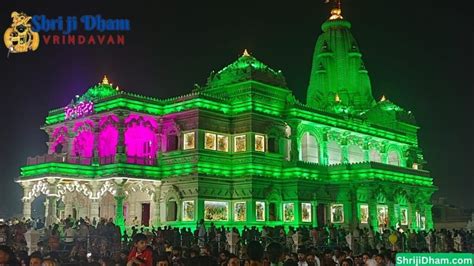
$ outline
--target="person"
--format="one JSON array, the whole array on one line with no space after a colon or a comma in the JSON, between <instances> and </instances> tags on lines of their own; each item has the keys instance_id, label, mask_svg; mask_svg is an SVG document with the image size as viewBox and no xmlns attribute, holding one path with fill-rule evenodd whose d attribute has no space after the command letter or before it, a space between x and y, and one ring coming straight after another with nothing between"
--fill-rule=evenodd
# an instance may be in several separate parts
<instances>
[{"instance_id":1,"label":"person","mask_svg":"<svg viewBox=\"0 0 474 266\"><path fill-rule=\"evenodd\" d=\"M44 266L59 266L59 264L55 259L51 258L46 258L48 259L44 259L41 265Z\"/></svg>"},{"instance_id":2,"label":"person","mask_svg":"<svg viewBox=\"0 0 474 266\"><path fill-rule=\"evenodd\" d=\"M42 257L40 252L38 251L36 251L31 254L29 258L29 266L41 266L42 262Z\"/></svg>"},{"instance_id":3,"label":"person","mask_svg":"<svg viewBox=\"0 0 474 266\"><path fill-rule=\"evenodd\" d=\"M271 242L267 247L267 251L270 263L270 266L281 266L283 265L282 261L283 257L283 248L281 244L276 242Z\"/></svg>"},{"instance_id":4,"label":"person","mask_svg":"<svg viewBox=\"0 0 474 266\"><path fill-rule=\"evenodd\" d=\"M170 266L169 261L166 255L162 255L157 258L157 261L156 266Z\"/></svg>"},{"instance_id":5,"label":"person","mask_svg":"<svg viewBox=\"0 0 474 266\"><path fill-rule=\"evenodd\" d=\"M9 246L4 245L0 245L0 266L13 265L19 265L18 261L17 261L15 256L12 250Z\"/></svg>"},{"instance_id":6,"label":"person","mask_svg":"<svg viewBox=\"0 0 474 266\"><path fill-rule=\"evenodd\" d=\"M298 262L298 266L308 266L308 263L306 261L306 251L302 249L299 249L297 254Z\"/></svg>"},{"instance_id":7,"label":"person","mask_svg":"<svg viewBox=\"0 0 474 266\"><path fill-rule=\"evenodd\" d=\"M240 262L239 258L235 255L230 253L228 262L227 266L240 266Z\"/></svg>"},{"instance_id":8,"label":"person","mask_svg":"<svg viewBox=\"0 0 474 266\"><path fill-rule=\"evenodd\" d=\"M264 249L262 245L257 241L250 241L247 247L247 253L249 261L248 264L250 266L262 266L263 264Z\"/></svg>"},{"instance_id":9,"label":"person","mask_svg":"<svg viewBox=\"0 0 474 266\"><path fill-rule=\"evenodd\" d=\"M153 257L152 250L147 244L147 236L141 233L137 233L134 237L133 244L134 245L130 252L128 256L127 262L127 266L132 266L136 265L143 266L152 266L153 262Z\"/></svg>"}]
</instances>

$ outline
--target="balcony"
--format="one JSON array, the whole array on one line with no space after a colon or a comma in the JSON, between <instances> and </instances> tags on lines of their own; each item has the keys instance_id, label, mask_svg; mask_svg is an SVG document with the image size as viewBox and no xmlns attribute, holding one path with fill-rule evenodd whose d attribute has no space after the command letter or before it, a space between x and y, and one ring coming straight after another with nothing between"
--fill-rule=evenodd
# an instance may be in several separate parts
<instances>
[{"instance_id":1,"label":"balcony","mask_svg":"<svg viewBox=\"0 0 474 266\"><path fill-rule=\"evenodd\" d=\"M96 164L103 165L119 163L123 163L141 165L151 165L149 166L157 165L157 161L156 158L130 156L126 156L125 154L118 154L114 156L100 157L84 157L74 156L65 153L61 153L57 154L49 154L39 155L32 157L27 158L27 166L55 162L60 163L64 163L80 165L89 165Z\"/></svg>"}]
</instances>

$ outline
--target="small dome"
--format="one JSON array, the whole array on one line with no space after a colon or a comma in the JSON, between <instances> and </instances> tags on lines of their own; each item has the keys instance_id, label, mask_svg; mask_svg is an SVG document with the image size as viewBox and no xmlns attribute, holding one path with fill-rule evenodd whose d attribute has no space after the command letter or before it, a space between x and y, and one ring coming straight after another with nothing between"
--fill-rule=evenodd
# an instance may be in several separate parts
<instances>
[{"instance_id":1,"label":"small dome","mask_svg":"<svg viewBox=\"0 0 474 266\"><path fill-rule=\"evenodd\" d=\"M252 56L245 50L242 56L240 57L234 62L216 73L212 72L208 79L207 84L208 87L215 87L237 83L245 81L253 80L272 85L285 88L287 87L286 81L280 70L279 72L272 69Z\"/></svg>"},{"instance_id":2,"label":"small dome","mask_svg":"<svg viewBox=\"0 0 474 266\"><path fill-rule=\"evenodd\" d=\"M92 101L94 102L100 99L112 96L118 94L119 92L118 86L114 89L112 85L108 80L106 76L104 76L103 81L92 87L87 90L87 92L80 97L78 99L79 102L84 101Z\"/></svg>"}]
</instances>

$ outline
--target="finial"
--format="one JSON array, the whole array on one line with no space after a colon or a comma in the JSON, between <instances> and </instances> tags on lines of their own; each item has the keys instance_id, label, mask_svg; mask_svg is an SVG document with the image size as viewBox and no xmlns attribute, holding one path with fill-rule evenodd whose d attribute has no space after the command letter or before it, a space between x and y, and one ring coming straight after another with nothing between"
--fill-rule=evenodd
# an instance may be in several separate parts
<instances>
[{"instance_id":1,"label":"finial","mask_svg":"<svg viewBox=\"0 0 474 266\"><path fill-rule=\"evenodd\" d=\"M386 101L386 99L385 95L382 95L381 99L380 100L381 102Z\"/></svg>"},{"instance_id":2,"label":"finial","mask_svg":"<svg viewBox=\"0 0 474 266\"><path fill-rule=\"evenodd\" d=\"M109 82L105 74L104 76L101 84L104 85L109 85Z\"/></svg>"},{"instance_id":3,"label":"finial","mask_svg":"<svg viewBox=\"0 0 474 266\"><path fill-rule=\"evenodd\" d=\"M344 19L343 18L341 14L342 14L341 4L341 0L325 0L325 3L330 3L328 2L334 1L336 3L336 7L332 8L331 11L331 15L329 19L330 20Z\"/></svg>"},{"instance_id":4,"label":"finial","mask_svg":"<svg viewBox=\"0 0 474 266\"><path fill-rule=\"evenodd\" d=\"M247 49L244 49L243 55L241 56L252 56L248 53Z\"/></svg>"},{"instance_id":5,"label":"finial","mask_svg":"<svg viewBox=\"0 0 474 266\"><path fill-rule=\"evenodd\" d=\"M336 93L335 98L335 102L337 102L337 103L341 102L339 95Z\"/></svg>"},{"instance_id":6,"label":"finial","mask_svg":"<svg viewBox=\"0 0 474 266\"><path fill-rule=\"evenodd\" d=\"M118 85L117 87L116 85L116 91L119 91L120 90Z\"/></svg>"}]
</instances>

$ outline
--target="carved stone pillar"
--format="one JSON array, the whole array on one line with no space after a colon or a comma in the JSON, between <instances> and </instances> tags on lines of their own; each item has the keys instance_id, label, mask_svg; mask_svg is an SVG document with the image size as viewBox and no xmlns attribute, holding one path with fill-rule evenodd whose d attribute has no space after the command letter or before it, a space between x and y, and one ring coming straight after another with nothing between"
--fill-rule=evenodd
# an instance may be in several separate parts
<instances>
[{"instance_id":1,"label":"carved stone pillar","mask_svg":"<svg viewBox=\"0 0 474 266\"><path fill-rule=\"evenodd\" d=\"M154 213L154 218L153 223L155 227L157 227L161 226L161 184L160 184L156 186L155 187L155 192L154 197L153 199L155 204L153 205L155 206Z\"/></svg>"},{"instance_id":2,"label":"carved stone pillar","mask_svg":"<svg viewBox=\"0 0 474 266\"><path fill-rule=\"evenodd\" d=\"M124 183L127 181L121 181L117 182L116 180L117 186L116 193L114 197L116 204L115 224L121 228L121 232L123 233L125 229L124 215L123 210L123 203L126 196L124 189Z\"/></svg>"},{"instance_id":3,"label":"carved stone pillar","mask_svg":"<svg viewBox=\"0 0 474 266\"><path fill-rule=\"evenodd\" d=\"M434 228L434 226L432 216L432 209L433 205L431 204L426 204L424 205L425 209L425 222L426 226L425 230L429 230Z\"/></svg>"},{"instance_id":4,"label":"carved stone pillar","mask_svg":"<svg viewBox=\"0 0 474 266\"><path fill-rule=\"evenodd\" d=\"M350 163L349 162L348 142L347 136L344 136L340 144L341 148L341 156L342 158L341 163L346 164Z\"/></svg>"},{"instance_id":5,"label":"carved stone pillar","mask_svg":"<svg viewBox=\"0 0 474 266\"><path fill-rule=\"evenodd\" d=\"M94 181L90 183L91 187L92 194L93 196L91 200L90 199L91 204L90 217L92 221L94 217L98 222L100 220L99 213L99 200L98 195L100 187L100 185L98 182Z\"/></svg>"},{"instance_id":6,"label":"carved stone pillar","mask_svg":"<svg viewBox=\"0 0 474 266\"><path fill-rule=\"evenodd\" d=\"M125 141L125 132L126 128L125 121L129 114L129 112L119 112L114 114L119 117L119 121L117 125L118 135L118 140L116 154L117 152L116 161L116 162L120 160L120 156L121 156L126 152Z\"/></svg>"},{"instance_id":7,"label":"carved stone pillar","mask_svg":"<svg viewBox=\"0 0 474 266\"><path fill-rule=\"evenodd\" d=\"M31 217L31 209L32 199L31 199L29 194L30 194L32 187L30 183L29 182L25 182L22 184L23 190L23 200L22 198L23 204L23 217L26 219L30 219Z\"/></svg>"},{"instance_id":8,"label":"carved stone pillar","mask_svg":"<svg viewBox=\"0 0 474 266\"><path fill-rule=\"evenodd\" d=\"M48 183L48 188L49 192L47 195L47 205L46 222L46 226L48 226L57 222L58 222L57 211L57 203L59 199L57 189L58 181L53 179L47 181Z\"/></svg>"},{"instance_id":9,"label":"carved stone pillar","mask_svg":"<svg viewBox=\"0 0 474 266\"><path fill-rule=\"evenodd\" d=\"M370 141L370 138L365 138L363 144L363 157L365 162L369 162L370 160L370 149L369 145Z\"/></svg>"}]
</instances>

